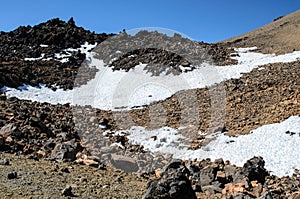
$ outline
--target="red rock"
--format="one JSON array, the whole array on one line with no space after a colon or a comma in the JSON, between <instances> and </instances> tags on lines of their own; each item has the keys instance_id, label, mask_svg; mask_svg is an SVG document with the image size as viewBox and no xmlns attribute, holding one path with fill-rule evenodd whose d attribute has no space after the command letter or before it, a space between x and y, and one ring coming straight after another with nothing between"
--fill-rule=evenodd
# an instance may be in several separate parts
<instances>
[{"instance_id":1,"label":"red rock","mask_svg":"<svg viewBox=\"0 0 300 199\"><path fill-rule=\"evenodd\" d=\"M155 174L157 178L161 177L161 174L162 170L163 169L159 168L155 170Z\"/></svg>"},{"instance_id":2,"label":"red rock","mask_svg":"<svg viewBox=\"0 0 300 199\"><path fill-rule=\"evenodd\" d=\"M41 150L40 150L36 152L37 156L41 158L46 156L46 152L45 152Z\"/></svg>"},{"instance_id":3,"label":"red rock","mask_svg":"<svg viewBox=\"0 0 300 199\"><path fill-rule=\"evenodd\" d=\"M227 195L225 194L233 195L237 193L242 193L246 192L245 185L244 183L239 183L235 184L231 183L227 183L229 184L226 184L224 189L222 190L222 194Z\"/></svg>"}]
</instances>

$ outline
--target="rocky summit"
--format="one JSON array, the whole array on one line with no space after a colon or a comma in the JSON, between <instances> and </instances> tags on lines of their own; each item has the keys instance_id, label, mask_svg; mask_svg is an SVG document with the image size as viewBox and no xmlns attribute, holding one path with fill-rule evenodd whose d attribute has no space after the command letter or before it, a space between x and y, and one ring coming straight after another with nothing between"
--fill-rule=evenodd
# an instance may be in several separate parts
<instances>
[{"instance_id":1,"label":"rocky summit","mask_svg":"<svg viewBox=\"0 0 300 199\"><path fill-rule=\"evenodd\" d=\"M0 87L6 86L13 87L17 87L26 84L37 86L41 83L45 84L50 87L55 84L60 87L66 89L72 89L74 84L74 80L77 74L79 68L86 57L84 53L76 51L73 51L68 62L62 63L57 59L54 59L56 53L64 53L64 49L73 48L78 48L85 42L92 43L90 44L100 43L112 35L113 34L97 34L76 26L74 21L72 18L67 22L61 21L60 19L56 18L32 27L30 26L22 26L11 32L1 32L0 37L0 56L1 72ZM89 78L85 80L86 82L95 75L95 69L86 67L85 72ZM33 62L25 61L28 58L32 58L38 60ZM38 59L43 55L44 60Z\"/></svg>"},{"instance_id":2,"label":"rocky summit","mask_svg":"<svg viewBox=\"0 0 300 199\"><path fill-rule=\"evenodd\" d=\"M299 11L275 20L270 24L254 31L238 37L212 44L193 41L176 34L170 36L154 31L150 32L143 30L133 36L123 31L118 34L95 33L77 26L73 18L66 22L59 19L53 19L35 26L22 26L13 31L0 33L0 180L0 198L142 198L147 199L246 198L275 199L284 198L293 199L300 198L300 171L295 167L292 175L277 176L267 168L268 158L259 156L249 157L238 165L220 157L214 160L200 155L192 159L177 158L167 148L169 139L173 139L170 145L180 141L180 148L185 148L189 152L199 149L215 151L209 144L217 140L219 134L226 133L225 137L231 136L232 140L226 141L224 148L244 134L253 134L253 130L263 126L282 122L291 116L299 116L300 111L299 58L290 62L270 62L245 73L237 78L230 78L211 86L182 90L162 100L124 110L105 110L89 105L49 103L12 96L8 93L14 89L18 92L29 90L30 86L37 90L36 95L44 88L63 93L88 84L96 77L100 69L88 55L94 55L113 74L135 72L138 66L144 66L143 70L153 78L178 76L198 70L202 63L213 65L225 72L224 67L243 67L236 57L242 56L237 47L257 47L249 53L274 53L283 55L299 50L299 38L292 36L287 39L286 32L298 34L300 25ZM133 141L130 132L138 126L148 134L160 128L168 127L169 135L162 137L157 133L144 140L154 144L155 149L166 146L164 153L158 150L150 151L151 147ZM214 106L215 118L211 117L212 105L218 97L224 97L224 109ZM300 138L300 131L285 131L284 135L297 139ZM195 108L190 103L183 103L179 99L196 100L199 106ZM175 135L183 135L176 140L170 129L178 130ZM275 147L269 143L272 150L282 150ZM106 91L104 87L97 92ZM138 138L146 135L138 134ZM186 142L185 137L191 138ZM194 110L197 114L191 115Z\"/></svg>"}]
</instances>

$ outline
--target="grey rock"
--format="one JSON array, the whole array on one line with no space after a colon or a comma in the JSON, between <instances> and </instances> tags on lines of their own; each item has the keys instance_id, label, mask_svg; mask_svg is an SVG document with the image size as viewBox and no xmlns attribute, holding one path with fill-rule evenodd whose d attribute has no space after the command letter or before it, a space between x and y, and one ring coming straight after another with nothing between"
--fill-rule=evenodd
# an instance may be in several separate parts
<instances>
[{"instance_id":1,"label":"grey rock","mask_svg":"<svg viewBox=\"0 0 300 199\"><path fill-rule=\"evenodd\" d=\"M78 151L77 147L74 141L67 141L69 142L58 143L54 148L51 153L51 158L52 158L58 161L73 161L76 159L76 155Z\"/></svg>"},{"instance_id":2,"label":"grey rock","mask_svg":"<svg viewBox=\"0 0 300 199\"><path fill-rule=\"evenodd\" d=\"M209 165L207 166L202 169L201 168L200 175L200 185L201 187L209 185L214 181L217 171L218 170L211 165Z\"/></svg>"},{"instance_id":3,"label":"grey rock","mask_svg":"<svg viewBox=\"0 0 300 199\"><path fill-rule=\"evenodd\" d=\"M125 156L118 155L114 154L112 154L111 157L111 163L114 167L118 169L122 169L123 171L127 173L130 172L134 172L138 171L139 168L137 163L135 159Z\"/></svg>"},{"instance_id":4,"label":"grey rock","mask_svg":"<svg viewBox=\"0 0 300 199\"><path fill-rule=\"evenodd\" d=\"M9 165L10 164L9 159L5 158L5 159L0 160L0 165Z\"/></svg>"},{"instance_id":5,"label":"grey rock","mask_svg":"<svg viewBox=\"0 0 300 199\"><path fill-rule=\"evenodd\" d=\"M196 197L195 193L187 176L189 173L188 169L185 166L182 162L177 161L171 163L165 167L163 172L161 173L161 177L157 179L154 179L148 182L147 187L146 193L144 194L143 199L152 199L156 198L173 199L196 199Z\"/></svg>"},{"instance_id":6,"label":"grey rock","mask_svg":"<svg viewBox=\"0 0 300 199\"><path fill-rule=\"evenodd\" d=\"M16 131L17 131L17 127L13 124L12 123L8 124L4 126L0 129L0 134L4 139L11 135L12 134Z\"/></svg>"},{"instance_id":7,"label":"grey rock","mask_svg":"<svg viewBox=\"0 0 300 199\"><path fill-rule=\"evenodd\" d=\"M205 193L210 193L208 194L207 195L218 193L221 193L222 192L222 188L221 188L217 185L209 185L201 187L202 191Z\"/></svg>"},{"instance_id":8,"label":"grey rock","mask_svg":"<svg viewBox=\"0 0 300 199\"><path fill-rule=\"evenodd\" d=\"M248 177L249 181L252 181L257 180L258 182L263 184L265 181L265 177L269 175L268 171L264 168L265 161L264 161L262 157L253 157L245 163L242 169L242 173L247 177Z\"/></svg>"},{"instance_id":9,"label":"grey rock","mask_svg":"<svg viewBox=\"0 0 300 199\"><path fill-rule=\"evenodd\" d=\"M271 194L267 192L268 193L266 193L259 197L259 199L273 199L272 195Z\"/></svg>"}]
</instances>

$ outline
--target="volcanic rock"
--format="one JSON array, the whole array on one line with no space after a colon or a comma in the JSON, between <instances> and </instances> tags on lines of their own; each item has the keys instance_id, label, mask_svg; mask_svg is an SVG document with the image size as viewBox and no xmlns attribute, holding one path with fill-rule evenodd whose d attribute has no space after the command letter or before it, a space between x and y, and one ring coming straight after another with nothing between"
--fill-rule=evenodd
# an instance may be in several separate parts
<instances>
[{"instance_id":1,"label":"volcanic rock","mask_svg":"<svg viewBox=\"0 0 300 199\"><path fill-rule=\"evenodd\" d=\"M67 186L61 191L63 192L61 192L63 196L73 196L74 194L72 192L72 187L71 186Z\"/></svg>"},{"instance_id":2,"label":"volcanic rock","mask_svg":"<svg viewBox=\"0 0 300 199\"><path fill-rule=\"evenodd\" d=\"M17 172L11 172L7 174L7 178L9 179L13 179L17 178Z\"/></svg>"},{"instance_id":3,"label":"volcanic rock","mask_svg":"<svg viewBox=\"0 0 300 199\"><path fill-rule=\"evenodd\" d=\"M163 174L162 172L160 178L149 181L147 185L147 190L143 198L146 199L162 198L167 199L191 199L196 198L195 192L194 192L192 188L191 183L188 178L189 172L188 170L182 162L173 162L164 168Z\"/></svg>"},{"instance_id":4,"label":"volcanic rock","mask_svg":"<svg viewBox=\"0 0 300 199\"><path fill-rule=\"evenodd\" d=\"M267 170L264 167L265 161L261 158L263 157L253 157L245 163L242 169L243 175L244 175L250 180L248 181L253 181L255 180L263 184L265 181L265 177L269 175Z\"/></svg>"},{"instance_id":5,"label":"volcanic rock","mask_svg":"<svg viewBox=\"0 0 300 199\"><path fill-rule=\"evenodd\" d=\"M28 84L32 86L39 86L39 84L45 84L51 88L55 83L55 85L64 89L72 89L74 85L74 80L77 74L78 70L85 58L85 54L78 52L73 52L68 62L63 63L53 59L55 53L59 53L65 49L70 48L78 48L87 41L89 44L100 43L112 35L102 34L96 34L75 25L73 18L70 19L67 23L56 18L32 27L30 26L22 26L15 30L7 33L2 32L0 36L0 88L7 86L16 88L24 84ZM95 75L96 69L82 66L80 70L85 74L89 75L86 77L80 77L80 83L84 84ZM24 61L24 58L37 58L42 56L47 60ZM84 72L85 69L87 73Z\"/></svg>"},{"instance_id":6,"label":"volcanic rock","mask_svg":"<svg viewBox=\"0 0 300 199\"><path fill-rule=\"evenodd\" d=\"M57 144L53 150L52 149L51 157L58 161L73 161L76 159L76 155L79 151L78 147L76 147L76 145L73 140L70 141L61 143L62 144Z\"/></svg>"}]
</instances>

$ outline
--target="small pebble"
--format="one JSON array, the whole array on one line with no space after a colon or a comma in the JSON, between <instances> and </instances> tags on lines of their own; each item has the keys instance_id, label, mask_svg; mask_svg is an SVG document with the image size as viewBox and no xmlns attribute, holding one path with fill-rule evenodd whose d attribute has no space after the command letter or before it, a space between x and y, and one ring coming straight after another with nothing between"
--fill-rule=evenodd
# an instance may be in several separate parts
<instances>
[{"instance_id":1,"label":"small pebble","mask_svg":"<svg viewBox=\"0 0 300 199\"><path fill-rule=\"evenodd\" d=\"M7 179L13 179L17 178L17 172L12 172L8 173L7 177L9 178Z\"/></svg>"},{"instance_id":2,"label":"small pebble","mask_svg":"<svg viewBox=\"0 0 300 199\"><path fill-rule=\"evenodd\" d=\"M73 196L72 189L72 187L70 186L66 186L62 191L62 195L65 196Z\"/></svg>"},{"instance_id":3,"label":"small pebble","mask_svg":"<svg viewBox=\"0 0 300 199\"><path fill-rule=\"evenodd\" d=\"M5 159L0 160L0 165L9 165L10 161L9 163L9 159L5 158Z\"/></svg>"},{"instance_id":4,"label":"small pebble","mask_svg":"<svg viewBox=\"0 0 300 199\"><path fill-rule=\"evenodd\" d=\"M61 171L66 173L70 173L69 169L66 167L65 167L61 169Z\"/></svg>"}]
</instances>

